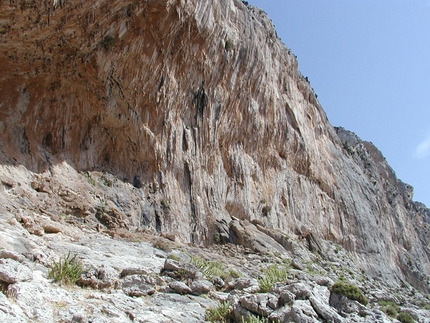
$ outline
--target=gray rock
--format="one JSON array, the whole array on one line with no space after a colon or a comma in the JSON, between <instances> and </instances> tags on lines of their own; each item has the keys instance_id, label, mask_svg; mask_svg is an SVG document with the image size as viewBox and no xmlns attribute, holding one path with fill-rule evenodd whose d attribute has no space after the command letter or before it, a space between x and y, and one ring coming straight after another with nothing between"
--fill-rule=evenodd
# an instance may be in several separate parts
<instances>
[{"instance_id":1,"label":"gray rock","mask_svg":"<svg viewBox=\"0 0 430 323\"><path fill-rule=\"evenodd\" d=\"M318 315L313 308L308 300L301 300L294 302L289 313L286 314L285 318L286 322L305 323L311 323L318 322Z\"/></svg>"},{"instance_id":2,"label":"gray rock","mask_svg":"<svg viewBox=\"0 0 430 323\"><path fill-rule=\"evenodd\" d=\"M122 278L131 275L147 275L148 273L146 269L142 268L126 268L121 271L120 276Z\"/></svg>"},{"instance_id":3,"label":"gray rock","mask_svg":"<svg viewBox=\"0 0 430 323\"><path fill-rule=\"evenodd\" d=\"M0 249L0 258L9 258L19 262L21 262L25 261L25 257L21 254L13 251L2 249Z\"/></svg>"},{"instance_id":4,"label":"gray rock","mask_svg":"<svg viewBox=\"0 0 430 323\"><path fill-rule=\"evenodd\" d=\"M214 286L210 281L206 280L196 280L191 283L190 287L192 291L192 294L198 295L205 294L209 293Z\"/></svg>"},{"instance_id":5,"label":"gray rock","mask_svg":"<svg viewBox=\"0 0 430 323\"><path fill-rule=\"evenodd\" d=\"M279 306L290 305L295 301L296 297L296 295L292 293L286 285L281 283L275 283L270 290L270 293L272 293L278 296L279 302Z\"/></svg>"},{"instance_id":6,"label":"gray rock","mask_svg":"<svg viewBox=\"0 0 430 323\"><path fill-rule=\"evenodd\" d=\"M55 290L50 289L48 285L43 283L27 282L19 282L9 286L8 291L8 295L14 299L15 304L17 304L28 318L30 322L37 321L48 323L53 322L53 309L50 303L45 300L48 299L54 300L65 293L59 293ZM45 293L48 289L50 293Z\"/></svg>"},{"instance_id":7,"label":"gray rock","mask_svg":"<svg viewBox=\"0 0 430 323\"><path fill-rule=\"evenodd\" d=\"M117 271L110 266L104 265L99 268L95 268L91 269L83 274L82 274L81 278L78 283L85 286L90 286L93 288L97 289L110 288L115 287L119 279Z\"/></svg>"},{"instance_id":8,"label":"gray rock","mask_svg":"<svg viewBox=\"0 0 430 323\"><path fill-rule=\"evenodd\" d=\"M281 305L290 305L294 302L296 297L294 294L287 290L283 290L279 295L280 306Z\"/></svg>"},{"instance_id":9,"label":"gray rock","mask_svg":"<svg viewBox=\"0 0 430 323\"><path fill-rule=\"evenodd\" d=\"M19 282L28 281L33 278L33 274L30 268L23 264L15 260L10 258L0 259L0 281L2 281L9 284L13 284Z\"/></svg>"},{"instance_id":10,"label":"gray rock","mask_svg":"<svg viewBox=\"0 0 430 323\"><path fill-rule=\"evenodd\" d=\"M213 280L214 287L215 286L219 288L222 288L226 285L225 284L224 280L219 277L214 277Z\"/></svg>"},{"instance_id":11,"label":"gray rock","mask_svg":"<svg viewBox=\"0 0 430 323\"><path fill-rule=\"evenodd\" d=\"M305 269L304 265L300 262L301 261L297 259L293 259L291 262L291 266L296 269L301 271L305 270Z\"/></svg>"},{"instance_id":12,"label":"gray rock","mask_svg":"<svg viewBox=\"0 0 430 323\"><path fill-rule=\"evenodd\" d=\"M164 270L171 271L177 271L181 269L182 268L179 262L175 260L168 258L165 261L164 266Z\"/></svg>"},{"instance_id":13,"label":"gray rock","mask_svg":"<svg viewBox=\"0 0 430 323\"><path fill-rule=\"evenodd\" d=\"M338 311L341 315L355 313L366 313L367 310L365 306L354 300L352 300L342 295L337 294L335 293L331 293L330 295L329 304Z\"/></svg>"},{"instance_id":14,"label":"gray rock","mask_svg":"<svg viewBox=\"0 0 430 323\"><path fill-rule=\"evenodd\" d=\"M342 319L336 311L331 307L329 305L324 303L312 295L309 299L309 300L313 308L318 315L322 317L329 323L341 323Z\"/></svg>"},{"instance_id":15,"label":"gray rock","mask_svg":"<svg viewBox=\"0 0 430 323\"><path fill-rule=\"evenodd\" d=\"M228 284L229 289L242 290L247 290L249 289L254 290L254 289L258 290L259 287L258 282L256 279L250 278L237 278L235 279L234 279L230 282Z\"/></svg>"},{"instance_id":16,"label":"gray rock","mask_svg":"<svg viewBox=\"0 0 430 323\"><path fill-rule=\"evenodd\" d=\"M256 294L248 295L241 297L239 301L242 307L251 312L255 314L265 316L263 317L268 317L277 307L278 302L278 298L274 295L269 293L264 293L260 294Z\"/></svg>"},{"instance_id":17,"label":"gray rock","mask_svg":"<svg viewBox=\"0 0 430 323\"><path fill-rule=\"evenodd\" d=\"M297 300L303 300L307 299L312 295L311 290L309 286L303 283L294 283L292 284L287 286L287 290L294 294L295 295Z\"/></svg>"},{"instance_id":18,"label":"gray rock","mask_svg":"<svg viewBox=\"0 0 430 323\"><path fill-rule=\"evenodd\" d=\"M28 322L25 315L20 307L11 303L7 297L2 293L0 291L0 322L15 323L21 323Z\"/></svg>"},{"instance_id":19,"label":"gray rock","mask_svg":"<svg viewBox=\"0 0 430 323\"><path fill-rule=\"evenodd\" d=\"M178 281L174 281L169 284L169 287L176 292L182 295L183 294L191 294L192 292L191 288L186 284L183 282Z\"/></svg>"},{"instance_id":20,"label":"gray rock","mask_svg":"<svg viewBox=\"0 0 430 323\"><path fill-rule=\"evenodd\" d=\"M315 280L315 283L321 286L329 286L333 285L334 281L327 277L320 277Z\"/></svg>"},{"instance_id":21,"label":"gray rock","mask_svg":"<svg viewBox=\"0 0 430 323\"><path fill-rule=\"evenodd\" d=\"M130 296L137 297L154 294L156 290L155 286L156 282L154 278L144 275L128 275L125 279L121 280L120 284L120 288L124 291L124 293Z\"/></svg>"}]
</instances>

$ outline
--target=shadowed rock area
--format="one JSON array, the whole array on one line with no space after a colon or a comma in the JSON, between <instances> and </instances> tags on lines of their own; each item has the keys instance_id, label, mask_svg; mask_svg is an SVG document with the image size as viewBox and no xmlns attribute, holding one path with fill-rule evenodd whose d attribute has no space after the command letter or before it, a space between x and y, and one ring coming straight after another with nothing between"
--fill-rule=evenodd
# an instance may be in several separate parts
<instances>
[{"instance_id":1,"label":"shadowed rock area","mask_svg":"<svg viewBox=\"0 0 430 323\"><path fill-rule=\"evenodd\" d=\"M91 294L107 308L103 315L120 315L118 321L143 321L143 316L165 311L157 300L185 303L184 294L228 293L205 300L194 299L188 304L197 310L184 310L184 322L204 320L205 309L213 306L214 299L231 300L230 319L239 322L248 312L282 322L343 321L346 305L359 319L373 314L340 298L329 302L329 286L343 276L328 269L333 262L354 274L347 278L367 289L363 281L386 282L380 293L388 293L386 288L399 289L398 305L423 303L429 290L430 260L429 239L430 209L413 199L413 188L399 180L374 144L361 141L353 132L331 126L307 79L300 74L296 58L278 38L272 23L263 11L240 1L155 0L149 1L101 0L87 1L74 0L44 1L0 1L0 204L2 268L11 268L0 273L5 305L19 322L34 319L24 307L10 302L10 297L20 298L34 281L59 294L45 299L39 304L61 302L63 293L75 293L73 306L79 308ZM195 279L196 269L165 267L166 253L159 253L150 267L123 272L122 259L157 238L172 242L181 251L182 263L189 264L190 253L203 249L208 260L210 255L244 260L237 268L246 279L258 279L261 272L245 272L251 254L262 262L283 264L283 258L296 272L276 292L259 295L254 284L237 297L229 291L242 289L210 277ZM65 291L46 278L53 261L70 251L89 264L79 284L98 291ZM101 257L85 252L90 240L105 242L102 249L120 244L124 251L113 249L110 267L102 269ZM315 263L322 276L330 278L323 291L317 291L302 262ZM148 314L127 312L125 308L144 294ZM303 300L286 287L302 282L309 291ZM115 297L99 291L105 289L121 293L121 311ZM97 313L87 301L82 321ZM41 321L56 320L55 308L45 316L36 318ZM417 320L426 316L410 305L409 309ZM239 248L236 254L223 255L224 248ZM166 322L183 320L164 313ZM347 259L341 261L333 250L341 250ZM371 305L384 298L368 295ZM258 271L269 266L254 267Z\"/></svg>"}]
</instances>

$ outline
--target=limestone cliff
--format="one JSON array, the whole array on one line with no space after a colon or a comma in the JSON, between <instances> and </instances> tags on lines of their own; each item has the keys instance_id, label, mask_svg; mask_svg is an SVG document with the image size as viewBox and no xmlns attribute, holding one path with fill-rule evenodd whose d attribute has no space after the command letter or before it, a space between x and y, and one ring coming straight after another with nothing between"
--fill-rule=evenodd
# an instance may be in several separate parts
<instances>
[{"instance_id":1,"label":"limestone cliff","mask_svg":"<svg viewBox=\"0 0 430 323\"><path fill-rule=\"evenodd\" d=\"M428 289L427 277L430 273L428 241L429 210L423 205L412 201L412 188L398 180L380 152L370 143L361 142L355 135L330 125L309 83L299 72L296 58L278 39L272 23L263 11L236 0L199 1L195 0L149 0L145 1L107 0L68 0L50 1L0 1L0 139L3 192L17 187L13 180L17 168L24 167L30 171L19 190L36 194L34 199L15 191L15 205L56 216L63 213L110 228L150 228L184 241L207 245L219 238L225 242L248 243L242 232L280 232L311 237L310 241L327 240L342 244L350 252L358 266L372 274L403 279L424 290ZM68 167L77 171L101 174L107 187L100 196L84 185ZM108 189L117 179L134 185L118 193ZM50 203L40 204L41 195L49 197ZM9 195L4 195L2 208L6 209Z\"/></svg>"}]
</instances>

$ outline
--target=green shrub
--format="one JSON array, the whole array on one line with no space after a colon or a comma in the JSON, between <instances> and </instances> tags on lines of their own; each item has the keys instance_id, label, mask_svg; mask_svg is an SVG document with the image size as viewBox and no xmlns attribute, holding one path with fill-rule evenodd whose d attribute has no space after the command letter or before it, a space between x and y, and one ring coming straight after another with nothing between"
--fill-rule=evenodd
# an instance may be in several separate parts
<instances>
[{"instance_id":1,"label":"green shrub","mask_svg":"<svg viewBox=\"0 0 430 323\"><path fill-rule=\"evenodd\" d=\"M107 50L108 50L115 45L115 38L113 36L109 35L106 35L101 42L101 45Z\"/></svg>"},{"instance_id":2,"label":"green shrub","mask_svg":"<svg viewBox=\"0 0 430 323\"><path fill-rule=\"evenodd\" d=\"M231 40L227 40L225 43L225 50L228 51L232 50L234 46L233 42Z\"/></svg>"},{"instance_id":3,"label":"green shrub","mask_svg":"<svg viewBox=\"0 0 430 323\"><path fill-rule=\"evenodd\" d=\"M217 233L214 233L214 241L217 245L218 244L221 242L221 237L219 232L215 232Z\"/></svg>"},{"instance_id":4,"label":"green shrub","mask_svg":"<svg viewBox=\"0 0 430 323\"><path fill-rule=\"evenodd\" d=\"M399 307L398 306L395 302L391 301L387 301L382 300L378 301L378 303L381 307L381 310L389 316L395 318L397 315L399 311Z\"/></svg>"},{"instance_id":5,"label":"green shrub","mask_svg":"<svg viewBox=\"0 0 430 323\"><path fill-rule=\"evenodd\" d=\"M282 267L281 268L276 265L272 265L265 270L264 275L262 278L258 279L258 281L260 288L260 292L264 293L269 291L272 286L276 283L285 281L287 278L287 272L286 268Z\"/></svg>"},{"instance_id":6,"label":"green shrub","mask_svg":"<svg viewBox=\"0 0 430 323\"><path fill-rule=\"evenodd\" d=\"M331 292L337 294L345 296L350 299L355 300L359 302L364 305L368 305L368 300L362 293L360 289L356 286L342 281L338 281L330 288Z\"/></svg>"},{"instance_id":7,"label":"green shrub","mask_svg":"<svg viewBox=\"0 0 430 323\"><path fill-rule=\"evenodd\" d=\"M207 309L205 315L205 320L211 322L223 322L221 323L228 322L227 317L230 312L230 303L228 302L222 302L224 303L220 303L217 307Z\"/></svg>"},{"instance_id":8,"label":"green shrub","mask_svg":"<svg viewBox=\"0 0 430 323\"><path fill-rule=\"evenodd\" d=\"M405 312L401 312L397 317L397 321L398 320L402 323L414 323L415 321L411 315Z\"/></svg>"},{"instance_id":9,"label":"green shrub","mask_svg":"<svg viewBox=\"0 0 430 323\"><path fill-rule=\"evenodd\" d=\"M383 306L382 311L385 313L389 316L394 318L395 317L397 316L397 312L396 308L390 305L389 305L384 307Z\"/></svg>"},{"instance_id":10,"label":"green shrub","mask_svg":"<svg viewBox=\"0 0 430 323\"><path fill-rule=\"evenodd\" d=\"M52 264L50 269L48 273L48 279L52 279L56 282L66 285L71 285L75 284L80 278L83 271L82 263L77 259L77 253L71 256L70 251L66 257L61 257L59 261Z\"/></svg>"}]
</instances>

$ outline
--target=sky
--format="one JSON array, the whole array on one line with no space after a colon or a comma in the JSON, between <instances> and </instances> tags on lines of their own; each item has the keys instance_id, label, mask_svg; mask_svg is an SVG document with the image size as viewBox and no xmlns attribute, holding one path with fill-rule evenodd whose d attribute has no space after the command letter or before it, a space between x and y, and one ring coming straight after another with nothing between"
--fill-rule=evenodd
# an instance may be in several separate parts
<instances>
[{"instance_id":1,"label":"sky","mask_svg":"<svg viewBox=\"0 0 430 323\"><path fill-rule=\"evenodd\" d=\"M248 0L249 4L263 9L273 21L278 35L282 41L298 58L300 72L308 78L332 126L341 126L355 133L363 140L373 142L382 153L396 173L398 178L414 187L414 200L425 204L430 208L430 0Z\"/></svg>"}]
</instances>

